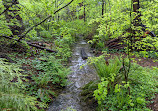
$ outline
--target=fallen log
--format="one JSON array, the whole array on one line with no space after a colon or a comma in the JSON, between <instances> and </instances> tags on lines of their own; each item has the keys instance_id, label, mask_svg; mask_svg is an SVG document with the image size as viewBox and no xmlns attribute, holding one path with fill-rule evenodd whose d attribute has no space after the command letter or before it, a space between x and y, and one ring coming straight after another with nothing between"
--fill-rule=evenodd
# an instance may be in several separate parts
<instances>
[{"instance_id":1,"label":"fallen log","mask_svg":"<svg viewBox=\"0 0 158 111\"><path fill-rule=\"evenodd\" d=\"M28 45L35 47L40 49L45 50L49 52L53 52L56 53L58 52L50 49L47 49L47 48L37 45L27 42Z\"/></svg>"},{"instance_id":2,"label":"fallen log","mask_svg":"<svg viewBox=\"0 0 158 111\"><path fill-rule=\"evenodd\" d=\"M30 46L35 47L39 49L45 50L49 52L57 53L58 52L50 49L48 49L47 48L37 45L33 44L29 42L25 42ZM7 36L0 36L1 37L3 37L9 39L14 40L21 43L23 42L18 40L19 39L14 39L13 37Z\"/></svg>"},{"instance_id":3,"label":"fallen log","mask_svg":"<svg viewBox=\"0 0 158 111\"><path fill-rule=\"evenodd\" d=\"M83 60L84 60L88 59L88 55L86 53L84 48L81 48L81 56Z\"/></svg>"}]
</instances>

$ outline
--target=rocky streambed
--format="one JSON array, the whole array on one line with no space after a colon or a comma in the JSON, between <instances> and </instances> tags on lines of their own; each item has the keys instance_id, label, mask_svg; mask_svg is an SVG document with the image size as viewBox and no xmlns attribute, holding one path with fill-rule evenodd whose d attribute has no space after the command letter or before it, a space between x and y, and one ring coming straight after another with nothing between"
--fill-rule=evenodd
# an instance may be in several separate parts
<instances>
[{"instance_id":1,"label":"rocky streambed","mask_svg":"<svg viewBox=\"0 0 158 111\"><path fill-rule=\"evenodd\" d=\"M65 111L69 109L73 109L77 111L95 111L95 108L92 106L86 104L81 98L80 94L82 90L81 88L86 84L97 79L98 78L96 73L94 69L86 65L82 68L80 67L88 62L80 55L83 53L83 49L86 53L86 55L83 55L90 57L94 55L91 53L90 52L90 48L88 43L87 45L87 42L81 39L72 49L73 53L71 60L70 67L72 71L72 72L68 77L69 84L66 87L62 92L49 107L47 111Z\"/></svg>"}]
</instances>

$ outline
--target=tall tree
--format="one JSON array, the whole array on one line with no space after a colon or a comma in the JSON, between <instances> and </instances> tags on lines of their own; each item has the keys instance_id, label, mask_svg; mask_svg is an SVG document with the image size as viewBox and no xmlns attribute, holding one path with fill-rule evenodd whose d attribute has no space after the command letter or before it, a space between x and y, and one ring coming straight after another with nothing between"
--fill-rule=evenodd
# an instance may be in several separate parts
<instances>
[{"instance_id":1,"label":"tall tree","mask_svg":"<svg viewBox=\"0 0 158 111\"><path fill-rule=\"evenodd\" d=\"M139 10L140 7L139 0L133 0L133 12L135 12L135 17L133 21L134 25L135 26L139 26L141 24L141 20L140 15L141 17L141 12Z\"/></svg>"},{"instance_id":2,"label":"tall tree","mask_svg":"<svg viewBox=\"0 0 158 111\"><path fill-rule=\"evenodd\" d=\"M142 17L140 10L139 12L140 5L140 1L138 0L132 0L133 2L133 12L135 12L135 18L133 20L133 25L136 26L141 26L141 29L146 33L144 34L148 34L152 36L152 37L156 37L156 36L151 30L151 32L148 30L145 29L147 28L146 25L143 25L141 19L141 15Z\"/></svg>"}]
</instances>

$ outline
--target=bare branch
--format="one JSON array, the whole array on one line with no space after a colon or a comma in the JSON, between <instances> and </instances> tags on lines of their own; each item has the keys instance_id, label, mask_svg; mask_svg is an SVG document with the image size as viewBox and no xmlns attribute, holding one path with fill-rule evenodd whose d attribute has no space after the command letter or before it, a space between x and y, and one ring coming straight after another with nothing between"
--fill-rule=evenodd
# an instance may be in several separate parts
<instances>
[{"instance_id":1,"label":"bare branch","mask_svg":"<svg viewBox=\"0 0 158 111\"><path fill-rule=\"evenodd\" d=\"M55 11L54 14L55 14L64 8L71 4L74 0L71 0L69 3Z\"/></svg>"},{"instance_id":2,"label":"bare branch","mask_svg":"<svg viewBox=\"0 0 158 111\"><path fill-rule=\"evenodd\" d=\"M11 4L10 7L9 7L6 8L0 15L0 16L5 13L5 12L9 10L9 9L11 6L12 8L13 4Z\"/></svg>"},{"instance_id":3,"label":"bare branch","mask_svg":"<svg viewBox=\"0 0 158 111\"><path fill-rule=\"evenodd\" d=\"M43 20L37 24L29 28L24 35L21 36L18 41L19 41L23 38L35 27L36 27L44 22L48 19L52 17L52 15L50 15ZM71 4L74 0L71 0L69 3L55 11L53 14L55 14L66 7Z\"/></svg>"},{"instance_id":4,"label":"bare branch","mask_svg":"<svg viewBox=\"0 0 158 111\"><path fill-rule=\"evenodd\" d=\"M63 4L65 0L63 1L59 4L58 4L57 8L58 7Z\"/></svg>"}]
</instances>

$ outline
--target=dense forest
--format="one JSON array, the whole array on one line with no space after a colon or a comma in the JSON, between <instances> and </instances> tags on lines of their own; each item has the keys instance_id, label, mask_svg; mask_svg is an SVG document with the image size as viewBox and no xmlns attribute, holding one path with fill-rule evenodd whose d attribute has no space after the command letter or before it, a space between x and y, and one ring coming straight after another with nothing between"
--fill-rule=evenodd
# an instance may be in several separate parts
<instances>
[{"instance_id":1,"label":"dense forest","mask_svg":"<svg viewBox=\"0 0 158 111\"><path fill-rule=\"evenodd\" d=\"M158 111L158 37L158 0L0 0L0 110L3 111ZM60 96L67 98L71 98L69 101L63 100L68 104L63 104L62 108L56 108L50 106L60 107L59 106L57 101ZM77 102L72 105L74 97ZM73 58L77 58L74 64ZM84 78L84 84L80 85L82 82ZM83 70L86 75L83 74ZM95 73L97 77L94 77ZM75 50L78 55L76 55Z\"/></svg>"}]
</instances>

